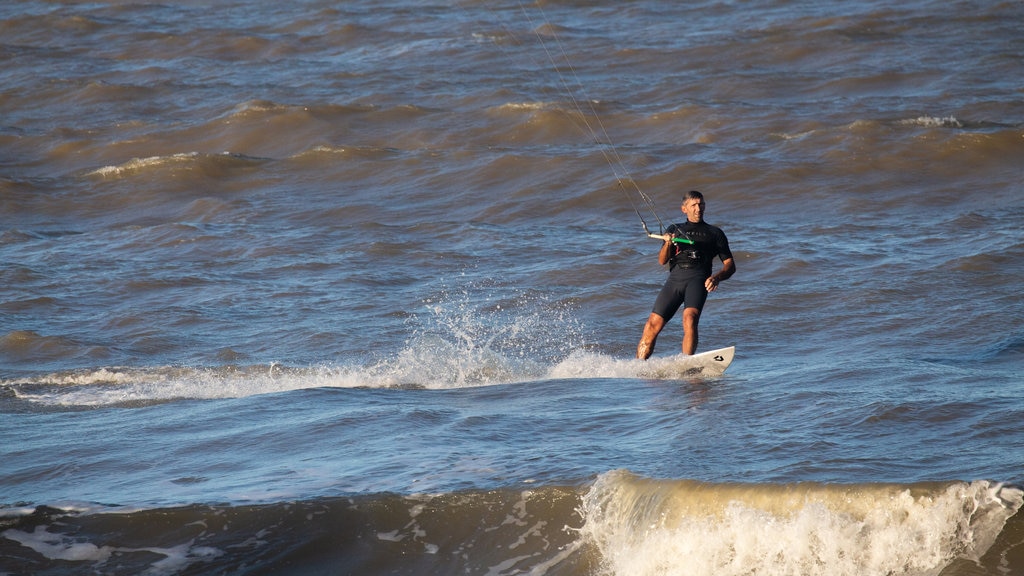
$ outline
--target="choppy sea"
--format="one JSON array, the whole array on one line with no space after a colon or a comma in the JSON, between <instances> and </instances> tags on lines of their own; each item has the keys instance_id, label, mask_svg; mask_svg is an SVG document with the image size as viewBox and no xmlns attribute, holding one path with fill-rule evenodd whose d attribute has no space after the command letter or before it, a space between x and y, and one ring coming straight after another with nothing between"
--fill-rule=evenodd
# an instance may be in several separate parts
<instances>
[{"instance_id":1,"label":"choppy sea","mask_svg":"<svg viewBox=\"0 0 1024 576\"><path fill-rule=\"evenodd\" d=\"M0 8L0 575L353 575L1019 576L1024 573L1024 162L1024 6L1018 1L805 1L355 0L125 2L22 0ZM658 242L644 236L638 213L653 230L680 219L681 193L704 191L708 221L727 232L739 271L709 298L701 323L700 351L736 345L736 360L722 377L639 378L634 349L666 271L657 264ZM683 329L677 316L659 340L656 358L678 354Z\"/></svg>"}]
</instances>

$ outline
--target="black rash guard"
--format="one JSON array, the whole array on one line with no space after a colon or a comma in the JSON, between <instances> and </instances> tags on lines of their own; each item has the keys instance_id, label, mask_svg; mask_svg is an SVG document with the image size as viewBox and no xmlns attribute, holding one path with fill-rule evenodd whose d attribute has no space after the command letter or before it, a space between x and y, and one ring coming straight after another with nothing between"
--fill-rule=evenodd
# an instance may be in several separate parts
<instances>
[{"instance_id":1,"label":"black rash guard","mask_svg":"<svg viewBox=\"0 0 1024 576\"><path fill-rule=\"evenodd\" d=\"M684 271L686 276L690 276L695 269L703 272L703 279L710 277L712 273L713 260L717 256L723 261L732 257L727 238L723 231L719 228L703 222L686 222L681 224L672 224L666 229L667 233L690 240L694 244L674 243L674 252L670 259L670 275L677 275Z\"/></svg>"},{"instance_id":2,"label":"black rash guard","mask_svg":"<svg viewBox=\"0 0 1024 576\"><path fill-rule=\"evenodd\" d=\"M673 242L673 252L669 260L670 271L669 276L657 298L652 311L664 318L666 322L672 318L685 301L686 306L702 310L708 294L704 284L707 278L711 276L714 258L719 257L723 262L732 257L727 238L722 230L704 222L687 222L670 225L665 232L690 240L692 244Z\"/></svg>"}]
</instances>

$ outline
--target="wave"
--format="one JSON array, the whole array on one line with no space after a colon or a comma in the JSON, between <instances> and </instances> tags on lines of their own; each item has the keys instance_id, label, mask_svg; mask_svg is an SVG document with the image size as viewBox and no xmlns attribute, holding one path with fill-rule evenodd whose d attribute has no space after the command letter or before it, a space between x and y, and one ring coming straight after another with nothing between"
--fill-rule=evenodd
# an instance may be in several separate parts
<instances>
[{"instance_id":1,"label":"wave","mask_svg":"<svg viewBox=\"0 0 1024 576\"><path fill-rule=\"evenodd\" d=\"M130 173L137 173L153 167L160 167L192 163L199 155L194 152L192 153L181 153L168 156L155 156L144 158L134 158L126 162L119 165L105 166L89 172L87 176L115 177Z\"/></svg>"},{"instance_id":2,"label":"wave","mask_svg":"<svg viewBox=\"0 0 1024 576\"><path fill-rule=\"evenodd\" d=\"M1008 519L1021 507L1022 490L985 481L898 485L882 484L830 485L813 483L777 485L712 484L689 481L651 480L623 472L613 472L600 477L584 499L585 535L597 544L610 573L638 575L686 574L697 575L783 574L822 575L904 574L909 575L937 574L958 559L979 562L998 537Z\"/></svg>"},{"instance_id":3,"label":"wave","mask_svg":"<svg viewBox=\"0 0 1024 576\"><path fill-rule=\"evenodd\" d=\"M130 159L122 164L105 166L88 172L85 176L96 176L106 178L116 178L165 169L170 170L178 169L207 171L252 166L266 160L234 153L226 152L219 154L202 154L194 152Z\"/></svg>"},{"instance_id":4,"label":"wave","mask_svg":"<svg viewBox=\"0 0 1024 576\"><path fill-rule=\"evenodd\" d=\"M1006 574L1020 571L1019 559L1010 556L1022 521L1012 517L1021 506L1022 490L986 481L900 485L724 484L642 478L622 470L603 473L590 486L550 486L436 494L381 494L252 505L192 505L175 508L139 509L89 505L43 506L16 505L0 510L0 569L15 574L52 570L161 574L234 573L439 573L569 575L596 574L723 576L800 574L814 576Z\"/></svg>"},{"instance_id":5,"label":"wave","mask_svg":"<svg viewBox=\"0 0 1024 576\"><path fill-rule=\"evenodd\" d=\"M43 335L30 330L16 330L0 335L0 359L11 360L11 359L30 358L37 362L59 359L66 359L82 361L94 361L109 356L109 349L103 346L95 346L82 344L69 337ZM38 298L16 303L5 303L4 308L9 309L19 308L30 309L35 305L48 305L47 300Z\"/></svg>"},{"instance_id":6,"label":"wave","mask_svg":"<svg viewBox=\"0 0 1024 576\"><path fill-rule=\"evenodd\" d=\"M943 118L923 116L911 119L905 119L898 122L898 124L903 125L925 127L963 128L964 124L953 116Z\"/></svg>"}]
</instances>

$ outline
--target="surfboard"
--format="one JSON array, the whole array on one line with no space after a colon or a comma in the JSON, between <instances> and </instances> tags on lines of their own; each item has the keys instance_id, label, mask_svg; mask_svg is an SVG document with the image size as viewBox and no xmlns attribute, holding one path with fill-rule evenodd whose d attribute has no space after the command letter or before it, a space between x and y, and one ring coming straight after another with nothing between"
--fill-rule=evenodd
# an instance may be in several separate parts
<instances>
[{"instance_id":1,"label":"surfboard","mask_svg":"<svg viewBox=\"0 0 1024 576\"><path fill-rule=\"evenodd\" d=\"M653 357L645 361L640 361L641 365L637 375L646 378L665 379L682 378L694 376L721 376L730 365L735 355L735 347L733 346L691 355L685 355L681 354L667 357Z\"/></svg>"}]
</instances>

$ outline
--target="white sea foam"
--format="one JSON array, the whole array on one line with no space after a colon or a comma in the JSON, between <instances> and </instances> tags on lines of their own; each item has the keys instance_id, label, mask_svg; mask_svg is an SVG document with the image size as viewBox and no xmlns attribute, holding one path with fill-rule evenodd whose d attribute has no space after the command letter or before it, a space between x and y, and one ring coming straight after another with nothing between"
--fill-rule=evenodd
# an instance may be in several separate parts
<instances>
[{"instance_id":1,"label":"white sea foam","mask_svg":"<svg viewBox=\"0 0 1024 576\"><path fill-rule=\"evenodd\" d=\"M105 562L114 551L110 546L100 546L87 542L80 542L62 535L52 533L47 531L47 526L39 525L31 533L13 529L5 530L0 535L31 549L47 558L55 560Z\"/></svg>"},{"instance_id":2,"label":"white sea foam","mask_svg":"<svg viewBox=\"0 0 1024 576\"><path fill-rule=\"evenodd\" d=\"M921 116L915 118L902 120L899 124L926 127L937 127L962 128L963 124L956 118L951 116L945 117L937 117Z\"/></svg>"},{"instance_id":3,"label":"white sea foam","mask_svg":"<svg viewBox=\"0 0 1024 576\"><path fill-rule=\"evenodd\" d=\"M120 165L105 166L89 172L86 176L95 176L110 177L119 176L126 173L134 173L151 167L183 163L191 161L200 155L196 152L189 153L180 153L167 156L154 156L142 158L134 158Z\"/></svg>"},{"instance_id":4,"label":"white sea foam","mask_svg":"<svg viewBox=\"0 0 1024 576\"><path fill-rule=\"evenodd\" d=\"M701 575L729 576L749 574L751 566L759 566L758 574L775 575L836 576L878 574L917 576L934 575L956 558L978 559L990 546L1005 523L1021 506L1021 490L983 481L937 485L730 485L642 479L621 471L602 474L585 498L586 536L599 547L609 573L638 576Z\"/></svg>"},{"instance_id":5,"label":"white sea foam","mask_svg":"<svg viewBox=\"0 0 1024 576\"><path fill-rule=\"evenodd\" d=\"M158 576L179 573L192 564L214 558L222 554L219 549L202 546L194 546L194 541L189 541L173 547L153 547L139 548L117 547L105 545L101 546L72 537L50 532L47 525L38 525L32 533L10 528L0 535L33 550L47 559L76 562L88 562L101 567L115 554L127 554L145 551L162 557L151 563L149 568L144 571L143 575Z\"/></svg>"}]
</instances>

